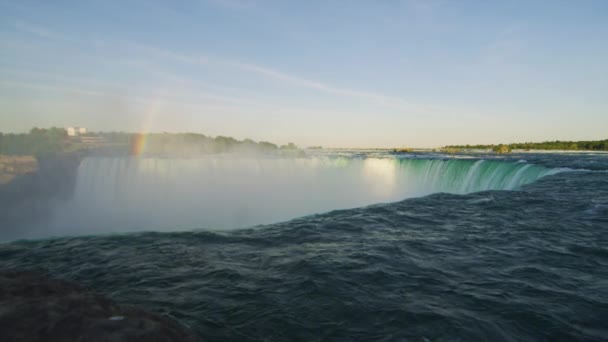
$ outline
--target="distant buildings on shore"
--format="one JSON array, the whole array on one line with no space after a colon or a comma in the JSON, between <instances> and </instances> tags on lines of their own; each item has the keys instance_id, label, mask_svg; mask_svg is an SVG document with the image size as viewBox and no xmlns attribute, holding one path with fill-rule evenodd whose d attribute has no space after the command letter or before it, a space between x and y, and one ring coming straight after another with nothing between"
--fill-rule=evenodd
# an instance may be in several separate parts
<instances>
[{"instance_id":1,"label":"distant buildings on shore","mask_svg":"<svg viewBox=\"0 0 608 342\"><path fill-rule=\"evenodd\" d=\"M74 137L87 134L87 128L83 127L74 126L72 127L67 127L66 130L68 136L73 137Z\"/></svg>"},{"instance_id":2,"label":"distant buildings on shore","mask_svg":"<svg viewBox=\"0 0 608 342\"><path fill-rule=\"evenodd\" d=\"M98 145L104 143L104 139L100 136L87 134L88 133L87 128L83 127L73 126L66 128L67 135L72 139L80 142L87 145Z\"/></svg>"}]
</instances>

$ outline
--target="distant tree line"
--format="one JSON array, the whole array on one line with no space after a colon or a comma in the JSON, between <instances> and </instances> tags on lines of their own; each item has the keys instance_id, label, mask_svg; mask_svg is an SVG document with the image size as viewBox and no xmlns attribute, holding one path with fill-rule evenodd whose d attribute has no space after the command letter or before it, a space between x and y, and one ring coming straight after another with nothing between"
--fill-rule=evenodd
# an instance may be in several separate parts
<instances>
[{"instance_id":1,"label":"distant tree line","mask_svg":"<svg viewBox=\"0 0 608 342\"><path fill-rule=\"evenodd\" d=\"M291 143L281 146L265 141L256 142L250 139L238 140L232 137L220 136L212 137L196 133L152 133L144 134L113 132L107 133L101 132L97 134L109 145L117 145L130 146L131 149L136 149L139 144L143 144L145 147L144 151L146 154L161 155L186 155L228 153L271 153L283 151L290 151L299 150L295 144Z\"/></svg>"},{"instance_id":2,"label":"distant tree line","mask_svg":"<svg viewBox=\"0 0 608 342\"><path fill-rule=\"evenodd\" d=\"M281 146L265 141L256 142L250 139L238 140L231 137L222 136L212 137L201 134L191 133L153 133L145 134L118 132L107 132L89 133L83 136L101 138L95 145L87 144L79 137L69 137L65 129L53 127L48 129L32 128L29 133L13 134L6 134L0 133L0 154L9 155L36 155L36 156L94 149L94 150L133 153L141 145L145 146L144 153L155 155L181 155L231 153L278 153L294 151L298 151L298 147L292 143Z\"/></svg>"},{"instance_id":3,"label":"distant tree line","mask_svg":"<svg viewBox=\"0 0 608 342\"><path fill-rule=\"evenodd\" d=\"M32 128L29 133L15 134L7 133L0 133L0 154L7 155L43 155L60 153L67 150L70 144L68 139L67 132L62 128L53 127L48 129Z\"/></svg>"},{"instance_id":4,"label":"distant tree line","mask_svg":"<svg viewBox=\"0 0 608 342\"><path fill-rule=\"evenodd\" d=\"M604 140L592 141L558 141L560 140L535 143L531 142L493 145L453 145L444 147L447 149L491 149L497 152L504 153L514 149L527 150L572 150L576 151L580 150L595 151L608 151L608 139Z\"/></svg>"}]
</instances>

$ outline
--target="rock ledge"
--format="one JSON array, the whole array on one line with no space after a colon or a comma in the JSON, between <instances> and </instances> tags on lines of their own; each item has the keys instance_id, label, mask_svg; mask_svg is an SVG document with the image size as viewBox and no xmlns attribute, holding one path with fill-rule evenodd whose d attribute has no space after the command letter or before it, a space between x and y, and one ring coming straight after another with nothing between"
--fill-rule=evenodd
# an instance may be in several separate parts
<instances>
[{"instance_id":1,"label":"rock ledge","mask_svg":"<svg viewBox=\"0 0 608 342\"><path fill-rule=\"evenodd\" d=\"M86 341L90 342L111 341L202 341L184 326L168 318L153 314L131 306L119 305L108 299L91 293L79 286L65 281L53 279L30 272L17 272L5 271L0 273L0 329L3 341Z\"/></svg>"}]
</instances>

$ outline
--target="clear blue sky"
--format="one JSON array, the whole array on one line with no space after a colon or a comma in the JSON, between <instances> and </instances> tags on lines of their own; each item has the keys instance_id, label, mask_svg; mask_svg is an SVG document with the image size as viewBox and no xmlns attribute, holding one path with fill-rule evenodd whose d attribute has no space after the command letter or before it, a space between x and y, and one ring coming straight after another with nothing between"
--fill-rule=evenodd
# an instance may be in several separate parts
<instances>
[{"instance_id":1,"label":"clear blue sky","mask_svg":"<svg viewBox=\"0 0 608 342\"><path fill-rule=\"evenodd\" d=\"M394 146L428 147L452 144L608 138L608 1L267 1L230 0L138 1L0 1L0 131L26 131L33 127L80 125L93 130L196 132L286 143L290 140L301 146L316 145L341 147Z\"/></svg>"}]
</instances>

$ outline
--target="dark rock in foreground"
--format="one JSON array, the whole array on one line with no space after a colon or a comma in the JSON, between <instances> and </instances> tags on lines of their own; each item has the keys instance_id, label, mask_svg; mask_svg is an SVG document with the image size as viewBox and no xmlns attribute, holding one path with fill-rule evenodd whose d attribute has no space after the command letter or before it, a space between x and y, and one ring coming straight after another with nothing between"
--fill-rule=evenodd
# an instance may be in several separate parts
<instances>
[{"instance_id":1,"label":"dark rock in foreground","mask_svg":"<svg viewBox=\"0 0 608 342\"><path fill-rule=\"evenodd\" d=\"M193 333L175 321L128 306L119 305L106 298L88 292L78 286L65 281L52 279L32 273L16 272L0 272L0 336L2 341L160 341L201 341Z\"/></svg>"}]
</instances>

